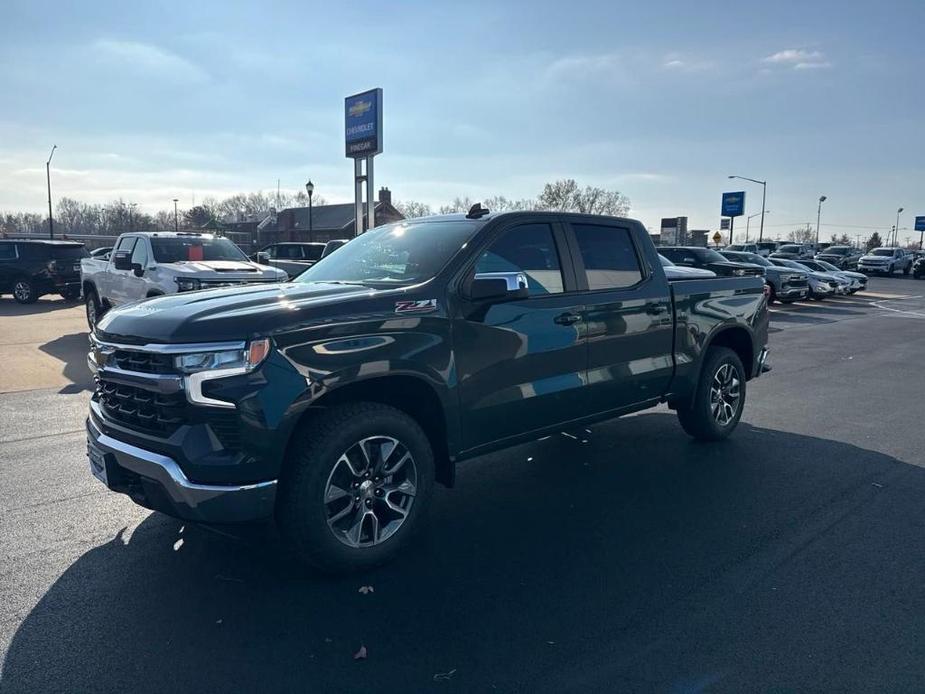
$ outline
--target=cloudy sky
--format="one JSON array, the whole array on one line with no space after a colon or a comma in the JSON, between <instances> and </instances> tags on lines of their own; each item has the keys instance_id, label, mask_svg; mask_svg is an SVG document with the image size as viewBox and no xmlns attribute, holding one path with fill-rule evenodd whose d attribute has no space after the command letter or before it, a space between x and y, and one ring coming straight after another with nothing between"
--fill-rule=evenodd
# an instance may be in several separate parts
<instances>
[{"instance_id":1,"label":"cloudy sky","mask_svg":"<svg viewBox=\"0 0 925 694\"><path fill-rule=\"evenodd\" d=\"M818 195L827 194L822 230L864 234L890 225L900 204L908 210L901 225L911 227L911 214L925 214L925 48L921 40L925 3L920 0L763 2L544 2L276 2L239 4L222 1L54 3L4 0L0 28L0 209L41 210L45 204L44 162L53 143L59 146L52 164L55 194L100 203L119 196L151 211L204 196L281 187L294 190L310 177L329 202L351 199L352 164L343 156L343 97L377 85L385 90L385 152L376 161L377 184L390 186L395 197L439 205L457 195L533 197L547 180L564 177L620 190L631 198L634 215L653 228L662 216L689 215L691 228L717 228L720 197L730 173L769 180L767 228L776 235L815 218ZM760 211L760 188L747 185L749 213Z\"/></svg>"}]
</instances>

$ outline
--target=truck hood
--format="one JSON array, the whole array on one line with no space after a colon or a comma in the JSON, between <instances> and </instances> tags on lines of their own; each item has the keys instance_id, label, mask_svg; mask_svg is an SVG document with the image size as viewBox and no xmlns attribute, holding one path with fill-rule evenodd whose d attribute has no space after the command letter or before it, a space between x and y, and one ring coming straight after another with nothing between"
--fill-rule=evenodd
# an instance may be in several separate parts
<instances>
[{"instance_id":1,"label":"truck hood","mask_svg":"<svg viewBox=\"0 0 925 694\"><path fill-rule=\"evenodd\" d=\"M238 279L243 277L264 278L284 275L284 272L275 268L248 261L187 261L170 264L170 269L180 277L188 278L209 279L223 278Z\"/></svg>"},{"instance_id":2,"label":"truck hood","mask_svg":"<svg viewBox=\"0 0 925 694\"><path fill-rule=\"evenodd\" d=\"M248 340L253 337L270 335L279 328L292 329L303 316L306 324L331 314L343 317L361 309L353 304L362 303L362 310L369 312L371 296L396 294L396 290L377 290L362 286L327 283L283 283L277 284L222 288L161 296L112 309L96 325L99 338L109 341L133 344L156 343L187 343Z\"/></svg>"}]
</instances>

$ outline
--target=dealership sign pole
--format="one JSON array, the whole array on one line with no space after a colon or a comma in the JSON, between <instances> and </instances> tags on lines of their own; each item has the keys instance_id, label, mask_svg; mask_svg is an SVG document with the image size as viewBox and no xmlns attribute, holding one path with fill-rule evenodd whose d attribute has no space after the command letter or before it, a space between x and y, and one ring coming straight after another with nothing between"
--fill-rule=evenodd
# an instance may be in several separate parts
<instances>
[{"instance_id":1,"label":"dealership sign pole","mask_svg":"<svg viewBox=\"0 0 925 694\"><path fill-rule=\"evenodd\" d=\"M920 231L920 250L925 250L925 246L923 246L923 240L925 240L925 216L915 216L914 230Z\"/></svg>"},{"instance_id":2,"label":"dealership sign pole","mask_svg":"<svg viewBox=\"0 0 925 694\"><path fill-rule=\"evenodd\" d=\"M355 237L364 232L363 215L363 184L365 180L367 195L367 219L366 230L375 227L373 162L374 156L382 152L382 89L378 88L345 98L345 139L346 157L354 159L355 218ZM365 159L365 175L362 167Z\"/></svg>"},{"instance_id":3,"label":"dealership sign pole","mask_svg":"<svg viewBox=\"0 0 925 694\"><path fill-rule=\"evenodd\" d=\"M729 245L733 243L734 218L744 214L745 204L745 191L740 191L736 192L726 192L722 194L721 216L730 218L729 231Z\"/></svg>"}]
</instances>

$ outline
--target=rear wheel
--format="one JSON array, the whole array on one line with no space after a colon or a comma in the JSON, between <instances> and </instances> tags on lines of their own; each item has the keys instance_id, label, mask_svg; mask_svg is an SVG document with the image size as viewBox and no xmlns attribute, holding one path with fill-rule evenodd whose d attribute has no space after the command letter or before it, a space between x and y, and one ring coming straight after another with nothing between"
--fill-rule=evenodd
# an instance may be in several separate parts
<instances>
[{"instance_id":1,"label":"rear wheel","mask_svg":"<svg viewBox=\"0 0 925 694\"><path fill-rule=\"evenodd\" d=\"M77 287L70 287L61 292L61 297L67 301L73 301L77 300L80 296L80 289Z\"/></svg>"},{"instance_id":2,"label":"rear wheel","mask_svg":"<svg viewBox=\"0 0 925 694\"><path fill-rule=\"evenodd\" d=\"M378 403L353 403L334 407L319 415L298 434L290 453L280 485L276 516L281 532L299 559L325 571L339 573L359 570L380 564L392 558L417 530L426 513L434 481L433 453L427 436L415 420L398 409Z\"/></svg>"},{"instance_id":3,"label":"rear wheel","mask_svg":"<svg viewBox=\"0 0 925 694\"><path fill-rule=\"evenodd\" d=\"M683 429L690 435L698 440L713 441L722 440L731 434L739 422L744 406L746 394L745 370L737 354L730 349L723 347L711 347L706 354L699 381L693 398L689 405L678 408L677 413Z\"/></svg>"},{"instance_id":4,"label":"rear wheel","mask_svg":"<svg viewBox=\"0 0 925 694\"><path fill-rule=\"evenodd\" d=\"M21 304L31 304L38 300L39 295L32 281L27 278L19 278L13 281L13 287L12 291L14 299Z\"/></svg>"}]
</instances>

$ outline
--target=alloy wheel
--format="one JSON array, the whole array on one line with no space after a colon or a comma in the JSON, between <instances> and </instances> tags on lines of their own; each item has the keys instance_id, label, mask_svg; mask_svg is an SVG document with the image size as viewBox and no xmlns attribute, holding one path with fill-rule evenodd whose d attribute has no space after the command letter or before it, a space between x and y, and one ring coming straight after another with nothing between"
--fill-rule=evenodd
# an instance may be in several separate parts
<instances>
[{"instance_id":1,"label":"alloy wheel","mask_svg":"<svg viewBox=\"0 0 925 694\"><path fill-rule=\"evenodd\" d=\"M711 411L715 421L721 426L727 426L733 421L739 410L741 399L740 377L733 365L729 363L723 363L717 370L711 383L710 396Z\"/></svg>"},{"instance_id":2,"label":"alloy wheel","mask_svg":"<svg viewBox=\"0 0 925 694\"><path fill-rule=\"evenodd\" d=\"M32 286L27 282L20 280L15 283L13 291L14 297L19 301L24 303L30 301L32 294Z\"/></svg>"},{"instance_id":3,"label":"alloy wheel","mask_svg":"<svg viewBox=\"0 0 925 694\"><path fill-rule=\"evenodd\" d=\"M339 541L352 548L371 547L386 541L398 530L408 517L416 495L418 479L417 468L409 449L397 439L389 436L371 436L356 442L339 457L328 477L324 492L325 513L328 526Z\"/></svg>"}]
</instances>

